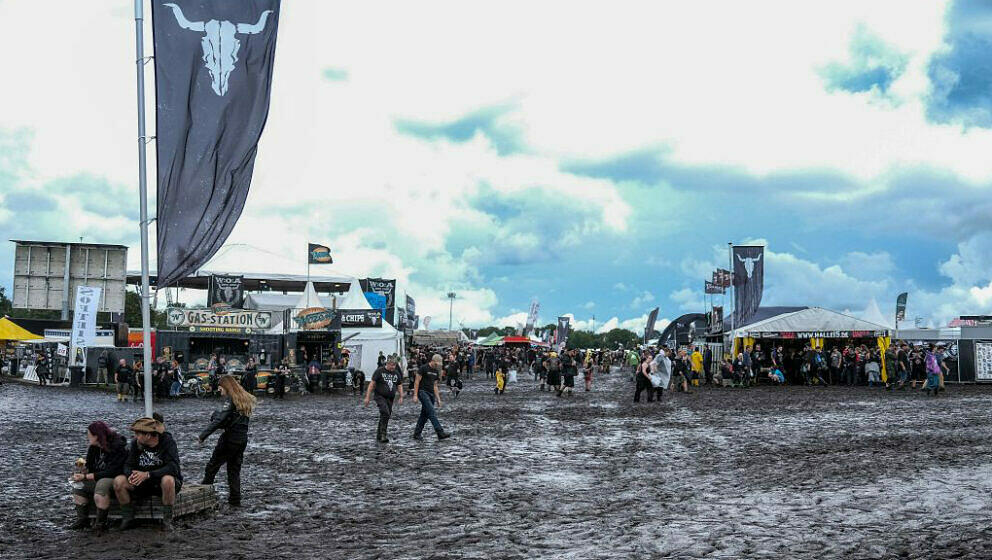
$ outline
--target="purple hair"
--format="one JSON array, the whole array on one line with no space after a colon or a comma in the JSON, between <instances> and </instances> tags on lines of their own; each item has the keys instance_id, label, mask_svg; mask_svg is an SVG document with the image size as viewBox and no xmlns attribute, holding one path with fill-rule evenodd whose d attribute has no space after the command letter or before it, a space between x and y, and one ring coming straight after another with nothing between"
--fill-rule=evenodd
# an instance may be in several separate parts
<instances>
[{"instance_id":1,"label":"purple hair","mask_svg":"<svg viewBox=\"0 0 992 560\"><path fill-rule=\"evenodd\" d=\"M88 426L89 433L96 437L98 446L105 451L109 451L109 442L116 439L117 434L104 421L95 421Z\"/></svg>"}]
</instances>

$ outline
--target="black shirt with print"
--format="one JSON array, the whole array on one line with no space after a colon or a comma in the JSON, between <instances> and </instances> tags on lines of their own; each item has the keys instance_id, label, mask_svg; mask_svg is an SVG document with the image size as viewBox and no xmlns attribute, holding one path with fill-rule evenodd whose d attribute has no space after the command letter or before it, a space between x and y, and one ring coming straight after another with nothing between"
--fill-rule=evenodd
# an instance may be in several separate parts
<instances>
[{"instance_id":1,"label":"black shirt with print","mask_svg":"<svg viewBox=\"0 0 992 560\"><path fill-rule=\"evenodd\" d=\"M400 370L397 366L391 371L385 367L378 367L372 375L372 381L374 384L374 390L377 395L389 399L394 398L398 387L402 382L402 375Z\"/></svg>"}]
</instances>

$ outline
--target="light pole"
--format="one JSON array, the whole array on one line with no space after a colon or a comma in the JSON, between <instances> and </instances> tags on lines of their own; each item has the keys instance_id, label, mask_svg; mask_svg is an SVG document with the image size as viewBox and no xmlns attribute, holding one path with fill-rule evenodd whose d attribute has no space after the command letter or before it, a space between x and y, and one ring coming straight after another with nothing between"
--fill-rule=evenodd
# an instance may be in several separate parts
<instances>
[{"instance_id":1,"label":"light pole","mask_svg":"<svg viewBox=\"0 0 992 560\"><path fill-rule=\"evenodd\" d=\"M453 316L453 303L457 295L453 292L447 292L447 296L449 300L449 332L452 330L453 324L452 320Z\"/></svg>"}]
</instances>

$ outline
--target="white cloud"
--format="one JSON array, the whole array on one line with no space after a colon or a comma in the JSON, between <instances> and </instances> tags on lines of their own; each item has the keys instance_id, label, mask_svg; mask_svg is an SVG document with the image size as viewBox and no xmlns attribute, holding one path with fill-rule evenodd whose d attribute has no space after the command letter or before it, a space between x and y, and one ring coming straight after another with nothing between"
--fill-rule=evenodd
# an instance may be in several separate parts
<instances>
[{"instance_id":1,"label":"white cloud","mask_svg":"<svg viewBox=\"0 0 992 560\"><path fill-rule=\"evenodd\" d=\"M654 301L656 297L650 292L645 290L641 292L641 294L637 296L632 300L630 304L630 308L635 309L639 308Z\"/></svg>"},{"instance_id":2,"label":"white cloud","mask_svg":"<svg viewBox=\"0 0 992 560\"><path fill-rule=\"evenodd\" d=\"M593 309L596 305L594 301L589 301L585 303L583 307L588 310L589 310Z\"/></svg>"}]
</instances>

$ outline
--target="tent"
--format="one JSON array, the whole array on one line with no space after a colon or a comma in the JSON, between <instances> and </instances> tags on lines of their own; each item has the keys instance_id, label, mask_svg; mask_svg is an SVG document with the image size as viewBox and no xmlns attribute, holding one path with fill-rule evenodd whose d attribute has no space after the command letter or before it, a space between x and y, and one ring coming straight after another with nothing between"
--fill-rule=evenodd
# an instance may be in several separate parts
<instances>
[{"instance_id":1,"label":"tent","mask_svg":"<svg viewBox=\"0 0 992 560\"><path fill-rule=\"evenodd\" d=\"M401 361L405 358L403 334L383 319L381 327L343 328L341 332L344 347L348 349L350 354L349 366L364 371L368 380L377 367L377 359L380 351L385 355L396 353L400 355ZM337 305L338 309L361 309L368 310L372 308L360 287L358 279L352 281L348 292L338 299Z\"/></svg>"},{"instance_id":2,"label":"tent","mask_svg":"<svg viewBox=\"0 0 992 560\"><path fill-rule=\"evenodd\" d=\"M0 341L8 341L39 340L44 338L24 329L6 317L0 318Z\"/></svg>"},{"instance_id":3,"label":"tent","mask_svg":"<svg viewBox=\"0 0 992 560\"><path fill-rule=\"evenodd\" d=\"M474 344L481 346L495 346L502 345L503 337L497 333L493 333L488 336L484 338L477 340Z\"/></svg>"},{"instance_id":4,"label":"tent","mask_svg":"<svg viewBox=\"0 0 992 560\"><path fill-rule=\"evenodd\" d=\"M889 336L889 329L885 326L819 307L813 307L774 316L739 328L734 331L734 338L779 338L802 339L837 338L872 338Z\"/></svg>"}]
</instances>

